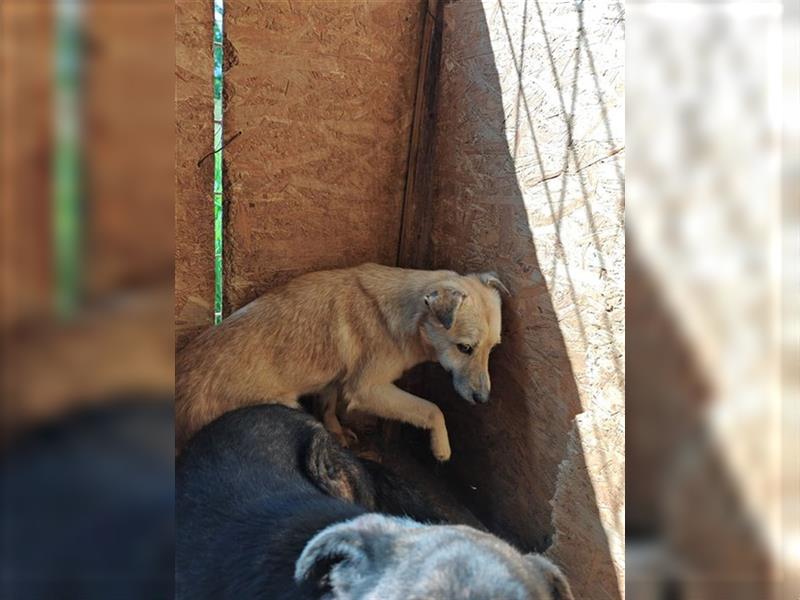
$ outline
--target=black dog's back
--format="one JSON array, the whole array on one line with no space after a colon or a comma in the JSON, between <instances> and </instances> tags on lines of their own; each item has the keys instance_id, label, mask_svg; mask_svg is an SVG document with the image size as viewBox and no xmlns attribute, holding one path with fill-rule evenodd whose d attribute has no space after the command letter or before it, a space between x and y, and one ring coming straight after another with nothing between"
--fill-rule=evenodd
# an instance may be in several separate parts
<instances>
[{"instance_id":1,"label":"black dog's back","mask_svg":"<svg viewBox=\"0 0 800 600\"><path fill-rule=\"evenodd\" d=\"M262 598L273 600L309 600L322 597L405 599L409 597L472 600L500 598L511 600L573 600L568 584L556 566L540 555L525 555L493 535L470 527L419 523L431 512L428 497L377 464L363 462L341 448L324 428L308 414L277 405L249 407L228 413L198 433L186 448L176 464L177 506L176 598L192 600ZM370 512L374 510L410 516L418 520Z\"/></svg>"},{"instance_id":2,"label":"black dog's back","mask_svg":"<svg viewBox=\"0 0 800 600\"><path fill-rule=\"evenodd\" d=\"M176 464L177 513L176 598L250 598L298 599L315 597L312 590L298 588L293 580L294 563L308 540L317 532L333 523L352 518L366 512L361 506L330 495L336 495L368 504L373 500L366 475L348 471L359 468L357 461L338 448L325 430L307 414L278 405L266 405L247 408L228 413L198 433L183 451Z\"/></svg>"}]
</instances>

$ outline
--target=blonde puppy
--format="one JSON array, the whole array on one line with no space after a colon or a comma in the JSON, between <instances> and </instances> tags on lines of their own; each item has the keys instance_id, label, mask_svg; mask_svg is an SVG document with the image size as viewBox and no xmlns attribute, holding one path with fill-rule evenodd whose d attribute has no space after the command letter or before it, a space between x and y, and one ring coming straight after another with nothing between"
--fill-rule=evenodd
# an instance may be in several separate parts
<instances>
[{"instance_id":1,"label":"blonde puppy","mask_svg":"<svg viewBox=\"0 0 800 600\"><path fill-rule=\"evenodd\" d=\"M437 361L452 374L455 389L469 403L486 403L490 394L489 353L501 340L501 300L498 291L508 291L492 272L462 276L454 272L413 270L366 264L359 267L306 274L266 294L237 311L219 325L203 332L182 350L176 358L176 433L178 448L196 431L223 413L248 404L278 403L296 407L299 395L320 393L325 403L324 425L341 439L346 435L336 416L336 400L339 393L351 408L430 430L432 452L439 461L449 460L451 451L443 414L435 404L406 392L392 384L407 370L424 361Z\"/></svg>"}]
</instances>

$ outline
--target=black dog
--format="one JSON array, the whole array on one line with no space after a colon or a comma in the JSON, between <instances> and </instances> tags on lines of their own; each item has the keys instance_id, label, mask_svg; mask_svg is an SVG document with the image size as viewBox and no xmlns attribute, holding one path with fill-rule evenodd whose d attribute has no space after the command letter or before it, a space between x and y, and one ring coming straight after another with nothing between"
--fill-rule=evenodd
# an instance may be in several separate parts
<instances>
[{"instance_id":1,"label":"black dog","mask_svg":"<svg viewBox=\"0 0 800 600\"><path fill-rule=\"evenodd\" d=\"M173 468L173 398L132 394L94 399L95 405L82 408L21 433L3 449L0 458L0 489L2 493L0 599L33 600L52 598L83 600L167 600L174 597L175 510Z\"/></svg>"},{"instance_id":2,"label":"black dog","mask_svg":"<svg viewBox=\"0 0 800 600\"><path fill-rule=\"evenodd\" d=\"M426 516L425 499L403 487L402 482L373 465L367 466L339 446L322 426L307 413L276 405L248 407L227 414L200 431L182 452L176 467L178 543L176 557L176 597L180 599L242 599L299 600L315 598L399 600L417 598L519 599L542 600L571 598L568 585L556 567L539 555L522 555L494 536L466 526L424 525L407 518L392 517L370 512L376 508L428 519L438 515Z\"/></svg>"}]
</instances>

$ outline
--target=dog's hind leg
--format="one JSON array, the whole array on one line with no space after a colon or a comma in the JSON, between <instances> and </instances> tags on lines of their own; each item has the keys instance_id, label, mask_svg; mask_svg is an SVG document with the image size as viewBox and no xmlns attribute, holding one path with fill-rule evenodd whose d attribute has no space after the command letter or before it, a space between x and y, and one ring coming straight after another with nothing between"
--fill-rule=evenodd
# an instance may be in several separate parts
<instances>
[{"instance_id":1,"label":"dog's hind leg","mask_svg":"<svg viewBox=\"0 0 800 600\"><path fill-rule=\"evenodd\" d=\"M319 395L322 403L322 418L325 428L335 436L342 446L347 447L353 443L357 442L358 438L352 430L342 426L337 416L338 390L336 386L330 385L322 390Z\"/></svg>"},{"instance_id":2,"label":"dog's hind leg","mask_svg":"<svg viewBox=\"0 0 800 600\"><path fill-rule=\"evenodd\" d=\"M379 417L397 420L431 431L431 447L434 457L440 461L450 460L451 452L447 431L443 414L435 404L404 391L392 384L382 384L363 389L358 389L353 395L353 399L348 409L359 409Z\"/></svg>"}]
</instances>

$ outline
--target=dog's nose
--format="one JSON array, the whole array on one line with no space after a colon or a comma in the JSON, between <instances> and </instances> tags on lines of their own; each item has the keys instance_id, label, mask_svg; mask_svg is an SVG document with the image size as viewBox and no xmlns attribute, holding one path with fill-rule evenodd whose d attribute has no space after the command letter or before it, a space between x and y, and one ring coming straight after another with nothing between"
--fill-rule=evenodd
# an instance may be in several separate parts
<instances>
[{"instance_id":1,"label":"dog's nose","mask_svg":"<svg viewBox=\"0 0 800 600\"><path fill-rule=\"evenodd\" d=\"M477 403L484 404L488 402L489 396L488 392L484 393L475 391L472 395L473 400Z\"/></svg>"}]
</instances>

